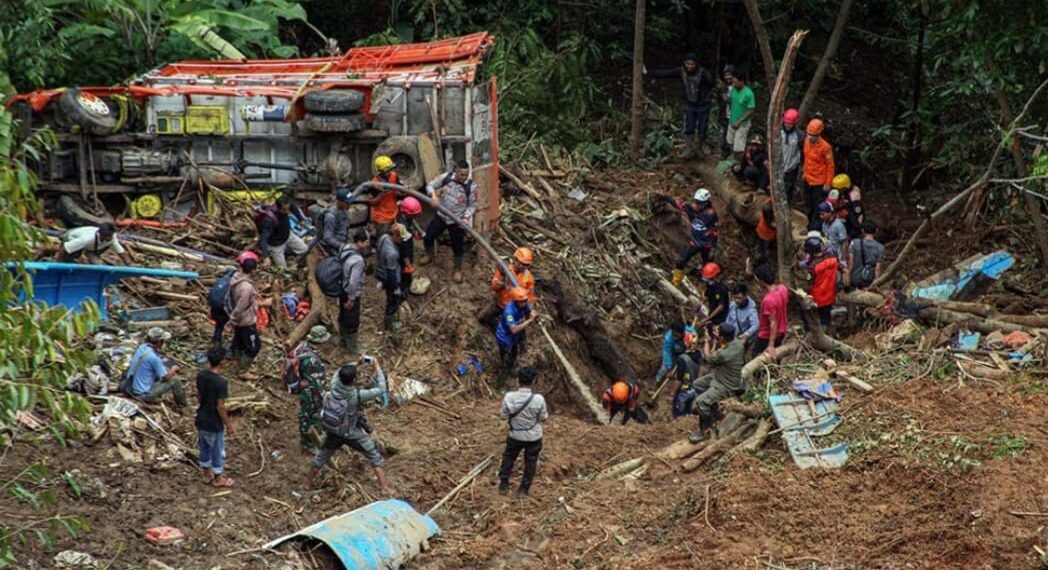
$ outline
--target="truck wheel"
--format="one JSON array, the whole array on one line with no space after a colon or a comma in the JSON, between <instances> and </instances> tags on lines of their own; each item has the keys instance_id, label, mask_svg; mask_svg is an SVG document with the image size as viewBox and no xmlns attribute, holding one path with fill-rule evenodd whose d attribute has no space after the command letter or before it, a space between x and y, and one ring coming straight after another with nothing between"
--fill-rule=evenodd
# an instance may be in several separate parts
<instances>
[{"instance_id":1,"label":"truck wheel","mask_svg":"<svg viewBox=\"0 0 1048 570\"><path fill-rule=\"evenodd\" d=\"M104 100L90 93L84 92L77 88L70 88L59 97L59 108L68 120L78 125L89 132L98 135L106 135L112 133L116 126L116 118L111 109Z\"/></svg>"},{"instance_id":2,"label":"truck wheel","mask_svg":"<svg viewBox=\"0 0 1048 570\"><path fill-rule=\"evenodd\" d=\"M66 194L59 197L56 204L56 212L58 216L69 229L77 227L90 226L98 226L104 223L114 223L113 218L107 213L103 216L98 216L91 213L79 203L79 201L71 195Z\"/></svg>"},{"instance_id":3,"label":"truck wheel","mask_svg":"<svg viewBox=\"0 0 1048 570\"><path fill-rule=\"evenodd\" d=\"M395 169L399 176L401 185L405 187L417 190L426 184L422 170L422 164L418 149L418 140L416 136L392 136L382 141L378 146L372 157L372 165L375 158L381 155L389 156L394 162Z\"/></svg>"},{"instance_id":4,"label":"truck wheel","mask_svg":"<svg viewBox=\"0 0 1048 570\"><path fill-rule=\"evenodd\" d=\"M335 133L344 133L362 130L366 127L366 121L363 115L359 114L345 115L327 115L307 113L305 119L305 125L308 129L316 132Z\"/></svg>"},{"instance_id":5,"label":"truck wheel","mask_svg":"<svg viewBox=\"0 0 1048 570\"><path fill-rule=\"evenodd\" d=\"M304 105L307 111L315 113L329 114L336 113L343 114L357 111L362 108L365 102L365 97L362 92L351 90L326 90L306 93L303 98Z\"/></svg>"}]
</instances>

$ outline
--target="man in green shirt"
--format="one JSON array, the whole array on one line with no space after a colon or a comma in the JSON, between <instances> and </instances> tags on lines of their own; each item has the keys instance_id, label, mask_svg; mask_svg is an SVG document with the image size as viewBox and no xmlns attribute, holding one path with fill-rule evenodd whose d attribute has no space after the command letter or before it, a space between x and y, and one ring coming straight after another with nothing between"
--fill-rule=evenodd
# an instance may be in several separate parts
<instances>
[{"instance_id":1,"label":"man in green shirt","mask_svg":"<svg viewBox=\"0 0 1048 570\"><path fill-rule=\"evenodd\" d=\"M730 77L731 83L729 107L729 122L727 132L727 142L731 145L736 163L740 162L746 147L748 134L751 126L751 120L755 107L755 98L753 90L746 84L744 72L737 70Z\"/></svg>"},{"instance_id":2,"label":"man in green shirt","mask_svg":"<svg viewBox=\"0 0 1048 570\"><path fill-rule=\"evenodd\" d=\"M697 443L705 439L708 431L714 427L717 403L730 397L743 394L746 388L741 372L746 361L745 354L745 341L736 338L736 330L732 324L726 322L714 327L713 335L715 340L707 336L705 342L706 361L712 372L696 379L691 386L698 394L695 400L695 411L699 416L699 429L689 436L689 441ZM715 342L717 346L716 350L712 350L711 341Z\"/></svg>"}]
</instances>

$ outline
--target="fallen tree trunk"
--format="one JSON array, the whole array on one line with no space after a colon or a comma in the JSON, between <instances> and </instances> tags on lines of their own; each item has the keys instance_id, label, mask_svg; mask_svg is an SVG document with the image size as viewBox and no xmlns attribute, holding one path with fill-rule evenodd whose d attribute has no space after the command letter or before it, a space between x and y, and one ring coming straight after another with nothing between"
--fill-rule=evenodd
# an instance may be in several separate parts
<instances>
[{"instance_id":1,"label":"fallen tree trunk","mask_svg":"<svg viewBox=\"0 0 1048 570\"><path fill-rule=\"evenodd\" d=\"M748 386L751 382L754 374L764 366L777 361L783 357L794 353L798 351L800 347L799 341L792 340L776 348L776 354L775 358L771 358L765 353L760 354L745 364L741 373L744 381Z\"/></svg>"},{"instance_id":2,"label":"fallen tree trunk","mask_svg":"<svg viewBox=\"0 0 1048 570\"><path fill-rule=\"evenodd\" d=\"M755 423L752 419L741 425L729 434L716 440L696 455L681 464L681 470L684 472L690 472L697 469L710 459L734 446L749 430Z\"/></svg>"},{"instance_id":3,"label":"fallen tree trunk","mask_svg":"<svg viewBox=\"0 0 1048 570\"><path fill-rule=\"evenodd\" d=\"M644 458L635 458L624 461L603 470L596 475L595 479L598 480L612 479L630 473L645 464Z\"/></svg>"},{"instance_id":4,"label":"fallen tree trunk","mask_svg":"<svg viewBox=\"0 0 1048 570\"><path fill-rule=\"evenodd\" d=\"M284 346L286 350L291 350L306 336L311 328L316 325L328 309L328 299L321 290L314 277L317 264L322 260L322 254L314 248L307 256L308 286L311 304L309 313L291 332L285 339ZM275 304L275 310L283 310L281 306Z\"/></svg>"},{"instance_id":5,"label":"fallen tree trunk","mask_svg":"<svg viewBox=\"0 0 1048 570\"><path fill-rule=\"evenodd\" d=\"M667 446L655 452L654 456L661 459L668 460L675 460L684 459L691 456L705 448L712 440L708 439L698 443L692 443L687 439L682 439Z\"/></svg>"},{"instance_id":6,"label":"fallen tree trunk","mask_svg":"<svg viewBox=\"0 0 1048 570\"><path fill-rule=\"evenodd\" d=\"M610 420L600 404L592 394L588 385L583 381L574 367L554 341L546 329L544 325L540 322L539 326L543 334L549 343L555 354L561 362L569 378L591 411L599 422L606 425Z\"/></svg>"},{"instance_id":7,"label":"fallen tree trunk","mask_svg":"<svg viewBox=\"0 0 1048 570\"><path fill-rule=\"evenodd\" d=\"M751 436L738 446L737 452L754 452L762 447L770 432L772 423L767 418L762 418L759 422L757 428Z\"/></svg>"},{"instance_id":8,"label":"fallen tree trunk","mask_svg":"<svg viewBox=\"0 0 1048 570\"><path fill-rule=\"evenodd\" d=\"M999 315L995 314L991 317L980 316L982 304L970 303L948 302L948 304L920 298L913 298L910 300L919 307L918 314L921 319L936 323L958 324L971 330L987 334L997 330L1008 332L1020 331L1048 333L1048 315ZM837 302L876 309L882 307L887 301L884 296L870 291L854 291L838 294ZM948 306L958 309L972 310L971 304L975 306L977 312L966 312L944 308Z\"/></svg>"},{"instance_id":9,"label":"fallen tree trunk","mask_svg":"<svg viewBox=\"0 0 1048 570\"><path fill-rule=\"evenodd\" d=\"M726 204L730 213L737 219L754 228L759 220L764 206L770 202L771 198L744 187L733 176L720 174L713 163L700 162L698 166L698 171L708 183L711 190L715 191ZM807 218L804 214L796 210L790 210L790 217L791 237L794 242L802 242L806 234Z\"/></svg>"}]
</instances>

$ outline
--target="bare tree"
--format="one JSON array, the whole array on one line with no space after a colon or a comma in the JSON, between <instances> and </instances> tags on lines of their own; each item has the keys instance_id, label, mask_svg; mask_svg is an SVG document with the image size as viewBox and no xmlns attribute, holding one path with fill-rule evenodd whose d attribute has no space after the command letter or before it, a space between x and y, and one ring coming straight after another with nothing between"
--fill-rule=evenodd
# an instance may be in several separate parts
<instances>
[{"instance_id":1,"label":"bare tree","mask_svg":"<svg viewBox=\"0 0 1048 570\"><path fill-rule=\"evenodd\" d=\"M807 118L812 106L831 63L837 53L854 1L850 0L843 0L839 9L836 20L825 50L819 61L814 75L806 91L799 109L799 113L802 119Z\"/></svg>"},{"instance_id":2,"label":"bare tree","mask_svg":"<svg viewBox=\"0 0 1048 570\"><path fill-rule=\"evenodd\" d=\"M630 149L631 160L635 163L640 161L643 138L644 117L643 90L644 38L646 12L646 0L636 0L634 50L633 57L632 80L631 118Z\"/></svg>"},{"instance_id":3,"label":"bare tree","mask_svg":"<svg viewBox=\"0 0 1048 570\"><path fill-rule=\"evenodd\" d=\"M742 0L750 17L761 55L766 77L766 81L769 89L775 84L776 78L776 72L774 58L771 50L769 38L759 11L757 4L757 0Z\"/></svg>"}]
</instances>

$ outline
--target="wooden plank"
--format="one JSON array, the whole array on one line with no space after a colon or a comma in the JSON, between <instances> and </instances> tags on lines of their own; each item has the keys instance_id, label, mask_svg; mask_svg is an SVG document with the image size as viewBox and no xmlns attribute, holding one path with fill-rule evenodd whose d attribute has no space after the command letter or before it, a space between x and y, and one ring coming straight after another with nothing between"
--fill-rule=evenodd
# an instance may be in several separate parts
<instances>
[{"instance_id":1,"label":"wooden plank","mask_svg":"<svg viewBox=\"0 0 1048 570\"><path fill-rule=\"evenodd\" d=\"M441 158L440 151L435 142L432 135L428 133L423 133L418 136L418 148L423 176L426 182L430 181L444 173L443 162Z\"/></svg>"}]
</instances>

